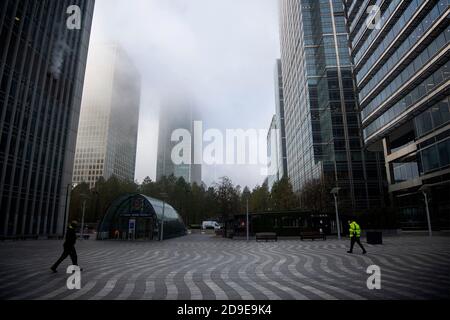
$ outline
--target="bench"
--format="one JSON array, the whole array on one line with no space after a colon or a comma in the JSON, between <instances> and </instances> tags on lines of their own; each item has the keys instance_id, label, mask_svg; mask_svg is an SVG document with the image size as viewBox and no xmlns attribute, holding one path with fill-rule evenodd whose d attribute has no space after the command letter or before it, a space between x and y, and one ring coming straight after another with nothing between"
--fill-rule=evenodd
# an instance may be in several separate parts
<instances>
[{"instance_id":1,"label":"bench","mask_svg":"<svg viewBox=\"0 0 450 320\"><path fill-rule=\"evenodd\" d=\"M311 239L313 242L315 239L319 239L326 240L326 236L325 234L318 231L303 231L305 232L301 232L300 238L302 242L305 239Z\"/></svg>"},{"instance_id":2,"label":"bench","mask_svg":"<svg viewBox=\"0 0 450 320\"><path fill-rule=\"evenodd\" d=\"M265 233L256 233L256 241L276 241L278 240L277 235L276 233L272 233L269 232Z\"/></svg>"}]
</instances>

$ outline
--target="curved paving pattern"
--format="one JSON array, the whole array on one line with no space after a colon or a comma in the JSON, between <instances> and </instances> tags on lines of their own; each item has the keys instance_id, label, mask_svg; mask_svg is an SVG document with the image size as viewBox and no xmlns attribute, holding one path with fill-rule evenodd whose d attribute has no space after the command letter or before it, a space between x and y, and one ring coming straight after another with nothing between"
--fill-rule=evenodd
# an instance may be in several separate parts
<instances>
[{"instance_id":1,"label":"curved paving pattern","mask_svg":"<svg viewBox=\"0 0 450 320\"><path fill-rule=\"evenodd\" d=\"M311 299L352 299L356 300L375 299L423 299L450 298L450 237L405 236L385 238L385 244L381 246L367 246L369 255L347 254L347 241L328 240L324 242L318 241L281 240L277 242L260 243L223 239L205 235L191 235L186 237L161 242L116 242L84 241L77 244L80 263L84 269L82 273L82 290L70 290L66 288L67 275L64 270L70 261L65 261L61 266L58 274L51 274L49 267L61 252L61 241L0 242L0 299L71 299L93 300L156 299L185 300L217 299L221 300L286 299L304 300ZM380 266L382 274L382 290L368 290L366 286L367 277L366 268L374 264Z\"/></svg>"}]
</instances>

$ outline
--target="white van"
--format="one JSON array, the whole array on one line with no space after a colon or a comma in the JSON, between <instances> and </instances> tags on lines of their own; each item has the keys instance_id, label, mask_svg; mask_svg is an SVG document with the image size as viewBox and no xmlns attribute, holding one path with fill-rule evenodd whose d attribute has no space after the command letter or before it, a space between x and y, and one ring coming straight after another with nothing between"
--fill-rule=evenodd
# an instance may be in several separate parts
<instances>
[{"instance_id":1,"label":"white van","mask_svg":"<svg viewBox=\"0 0 450 320\"><path fill-rule=\"evenodd\" d=\"M222 228L221 227L220 224L216 221L203 221L202 224L202 228L203 230L210 229L218 230Z\"/></svg>"}]
</instances>

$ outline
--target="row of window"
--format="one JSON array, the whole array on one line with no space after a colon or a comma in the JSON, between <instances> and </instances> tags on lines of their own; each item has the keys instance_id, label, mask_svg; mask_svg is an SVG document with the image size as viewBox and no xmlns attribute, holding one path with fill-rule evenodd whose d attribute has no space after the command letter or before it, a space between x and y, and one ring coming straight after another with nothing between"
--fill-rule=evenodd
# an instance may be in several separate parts
<instances>
[{"instance_id":1,"label":"row of window","mask_svg":"<svg viewBox=\"0 0 450 320\"><path fill-rule=\"evenodd\" d=\"M103 165L75 165L74 168L76 170L93 170L98 169L96 170L103 169Z\"/></svg>"},{"instance_id":2,"label":"row of window","mask_svg":"<svg viewBox=\"0 0 450 320\"><path fill-rule=\"evenodd\" d=\"M12 194L9 208L7 205L7 201L3 201L0 208L0 211L4 218L7 212L9 215L7 230L7 234L41 234L56 233L58 214L58 208L59 199L58 192L50 192L44 194L42 198L38 196L34 198L28 194ZM5 226L5 218L0 219L0 227L3 233ZM0 196L6 199L9 195L4 194Z\"/></svg>"},{"instance_id":3,"label":"row of window","mask_svg":"<svg viewBox=\"0 0 450 320\"><path fill-rule=\"evenodd\" d=\"M422 63L426 63L442 48L438 48L437 44L442 42L439 36L430 44L426 50L422 51L422 53L418 56L394 79L390 82L389 86L385 88L372 100L364 108L361 113L363 122L366 119L389 98L402 86L417 74L422 67ZM448 68L445 68L444 73L444 80L447 80L449 75L448 72L449 72ZM415 101L413 99L413 104Z\"/></svg>"},{"instance_id":4,"label":"row of window","mask_svg":"<svg viewBox=\"0 0 450 320\"><path fill-rule=\"evenodd\" d=\"M421 158L422 164L422 169L424 174L446 167L450 165L450 138L439 143L437 143L427 148L420 151Z\"/></svg>"},{"instance_id":5,"label":"row of window","mask_svg":"<svg viewBox=\"0 0 450 320\"><path fill-rule=\"evenodd\" d=\"M417 152L418 158L407 162L392 163L394 183L399 183L417 178L421 175L450 166L450 139L447 139Z\"/></svg>"},{"instance_id":6,"label":"row of window","mask_svg":"<svg viewBox=\"0 0 450 320\"><path fill-rule=\"evenodd\" d=\"M353 30L360 21L361 18L365 13L368 3L369 2L364 2L364 5L361 5L358 10L358 11L355 16L355 17L352 22L350 26L350 31L352 32ZM356 0L355 2L362 1L360 0Z\"/></svg>"},{"instance_id":7,"label":"row of window","mask_svg":"<svg viewBox=\"0 0 450 320\"><path fill-rule=\"evenodd\" d=\"M447 65L443 65L430 76L420 84L406 96L399 100L396 104L386 111L368 126L363 131L365 139L384 126L391 122L419 100L431 92L441 83L449 79L450 75Z\"/></svg>"},{"instance_id":8,"label":"row of window","mask_svg":"<svg viewBox=\"0 0 450 320\"><path fill-rule=\"evenodd\" d=\"M391 44L393 40L400 32L400 31L415 12L416 8L413 1L403 14L405 18L399 20L381 42L371 55L370 57L356 74L357 83L360 83L362 79L374 65L376 65L381 55L385 53L385 52ZM448 0L440 0L431 10L421 22L414 32L414 37L418 37L426 31L436 19L443 15L448 8L449 5ZM355 63L357 64L360 58L359 54L363 51L359 51L355 56ZM418 1L423 2L423 0L415 0Z\"/></svg>"},{"instance_id":9,"label":"row of window","mask_svg":"<svg viewBox=\"0 0 450 320\"><path fill-rule=\"evenodd\" d=\"M425 111L419 115L414 119L415 129L416 138L423 136L441 126L446 123L450 122L450 102L449 98L441 101L435 105Z\"/></svg>"},{"instance_id":10,"label":"row of window","mask_svg":"<svg viewBox=\"0 0 450 320\"><path fill-rule=\"evenodd\" d=\"M414 179L415 178L419 177L419 169L418 164L415 160L411 162L406 162L394 163L392 164L393 170L393 177L394 183L398 183Z\"/></svg>"},{"instance_id":11,"label":"row of window","mask_svg":"<svg viewBox=\"0 0 450 320\"><path fill-rule=\"evenodd\" d=\"M355 0L353 0L351 4L349 8L348 7L348 12L350 16L354 16L351 18L355 18L353 17L358 13L357 11L354 15L353 12L354 7L355 9L356 4L362 5L361 1ZM360 6L359 8L358 6L358 12L359 10Z\"/></svg>"},{"instance_id":12,"label":"row of window","mask_svg":"<svg viewBox=\"0 0 450 320\"><path fill-rule=\"evenodd\" d=\"M73 180L73 182L77 183L86 182L90 183L91 182L97 182L100 177L102 176L102 172L100 171L92 171L94 172L89 172L89 175L85 175L79 172L77 174L79 175L74 175Z\"/></svg>"},{"instance_id":13,"label":"row of window","mask_svg":"<svg viewBox=\"0 0 450 320\"><path fill-rule=\"evenodd\" d=\"M400 0L392 0L389 5L387 9L382 14L377 26L380 28L368 29L363 25L359 30L355 37L353 38L352 43L352 47L355 48L360 39L363 35L366 30L370 30L370 34L364 41L362 45L357 52L358 56L358 61L363 54L368 48L372 42L382 29L394 10L395 10L400 2ZM383 0L378 0L376 5L379 7L380 3Z\"/></svg>"},{"instance_id":14,"label":"row of window","mask_svg":"<svg viewBox=\"0 0 450 320\"><path fill-rule=\"evenodd\" d=\"M408 6L402 13L402 14L391 28L387 34L385 34L383 40L373 49L369 59L365 63L365 65L361 68L360 72L364 74L367 73L368 69L375 65L378 60L382 54L386 51L393 41L400 33L405 26L416 12L418 7L422 5L425 0L413 0ZM355 65L358 66L363 55L367 49L365 45L355 54Z\"/></svg>"},{"instance_id":15,"label":"row of window","mask_svg":"<svg viewBox=\"0 0 450 320\"><path fill-rule=\"evenodd\" d=\"M413 32L391 56L383 65L383 67L378 70L376 74L372 76L370 80L362 89L360 87L360 98L362 102L372 90L372 89L379 85L384 76L391 71L392 71L400 59L402 59L405 55L413 46L417 44L419 40L427 30L423 25L423 21ZM450 42L450 28L447 28L431 43L422 51L423 55L421 60L417 58L414 62L414 68L418 70L429 61L428 60L423 52L428 50L428 56L431 57L439 50Z\"/></svg>"},{"instance_id":16,"label":"row of window","mask_svg":"<svg viewBox=\"0 0 450 320\"><path fill-rule=\"evenodd\" d=\"M104 163L104 159L102 158L100 159L93 159L85 160L77 159L75 160L75 164L93 164L97 163L98 164L102 164Z\"/></svg>"},{"instance_id":17,"label":"row of window","mask_svg":"<svg viewBox=\"0 0 450 320\"><path fill-rule=\"evenodd\" d=\"M89 154L89 153L80 154L76 153L76 159L84 159L79 161L84 161L88 163L92 161L89 160L96 159L102 159L106 156L104 154L96 153Z\"/></svg>"}]
</instances>

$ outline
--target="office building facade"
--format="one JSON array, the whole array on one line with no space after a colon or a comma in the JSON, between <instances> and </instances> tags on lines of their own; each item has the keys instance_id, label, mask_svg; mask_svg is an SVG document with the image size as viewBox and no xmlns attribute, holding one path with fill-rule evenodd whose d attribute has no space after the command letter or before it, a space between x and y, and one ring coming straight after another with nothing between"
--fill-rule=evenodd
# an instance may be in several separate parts
<instances>
[{"instance_id":1,"label":"office building facade","mask_svg":"<svg viewBox=\"0 0 450 320\"><path fill-rule=\"evenodd\" d=\"M280 138L280 134L278 126L277 128L278 123L277 119L277 115L274 115L271 122L268 132L267 139L267 145L268 167L268 172L267 177L268 189L271 190L274 184L281 179L280 174L280 143L279 145Z\"/></svg>"},{"instance_id":2,"label":"office building facade","mask_svg":"<svg viewBox=\"0 0 450 320\"><path fill-rule=\"evenodd\" d=\"M283 82L282 71L281 59L277 59L275 67L275 93L276 115L276 126L279 130L278 141L278 158L279 170L278 179L280 179L287 175L287 164L286 141L285 114L284 107Z\"/></svg>"},{"instance_id":3,"label":"office building facade","mask_svg":"<svg viewBox=\"0 0 450 320\"><path fill-rule=\"evenodd\" d=\"M448 64L450 53L450 33L449 26L450 4L448 0L417 0L369 1L345 1L346 12L357 87L359 94L364 140L369 149L384 152L390 197L399 214L402 228L422 228L427 226L425 194L428 202L432 225L437 227L450 226L450 119L449 101L450 79L450 72Z\"/></svg>"},{"instance_id":4,"label":"office building facade","mask_svg":"<svg viewBox=\"0 0 450 320\"><path fill-rule=\"evenodd\" d=\"M158 182L163 177L168 177L173 175L177 178L182 177L188 184L197 183L199 186L202 182L202 165L195 163L195 152L204 152L201 150L194 150L194 121L199 121L199 116L193 102L183 97L190 96L187 94L175 93L165 97L161 103L160 107L158 145L157 162L157 169L156 178ZM172 141L172 133L178 129L183 129L188 131L191 136L190 145L191 161L187 163L176 164L172 159L172 152L174 148L181 141Z\"/></svg>"},{"instance_id":5,"label":"office building facade","mask_svg":"<svg viewBox=\"0 0 450 320\"><path fill-rule=\"evenodd\" d=\"M277 59L274 72L275 92L275 107L276 113L273 117L271 123L268 134L267 143L268 156L269 160L268 166L269 170L268 175L268 182L269 190L272 188L273 184L281 179L285 176L287 176L287 164L286 143L286 139L284 107L283 86L281 60Z\"/></svg>"},{"instance_id":6,"label":"office building facade","mask_svg":"<svg viewBox=\"0 0 450 320\"><path fill-rule=\"evenodd\" d=\"M382 154L364 151L360 127L360 122L352 73L352 65L348 44L348 35L346 27L343 2L339 0L279 0L279 7L282 75L286 134L287 160L287 171L295 192L301 192L303 186L310 181L319 179L332 186L340 188L339 199L340 206L349 210L359 211L384 205L384 190Z\"/></svg>"},{"instance_id":7,"label":"office building facade","mask_svg":"<svg viewBox=\"0 0 450 320\"><path fill-rule=\"evenodd\" d=\"M67 191L71 182L77 130L92 18L95 2L91 0L30 1L20 0L2 0L0 4L0 201L0 236L4 238L17 237L61 235L65 224ZM79 19L72 20L72 13L79 10Z\"/></svg>"},{"instance_id":8,"label":"office building facade","mask_svg":"<svg viewBox=\"0 0 450 320\"><path fill-rule=\"evenodd\" d=\"M76 184L84 182L89 184L90 188L94 188L96 183L100 177L107 179L113 176L125 181L134 181L135 171L140 102L141 82L139 73L126 53L121 47L115 44L96 44L91 47L88 59L84 92L83 95L73 172L73 182Z\"/></svg>"}]
</instances>

